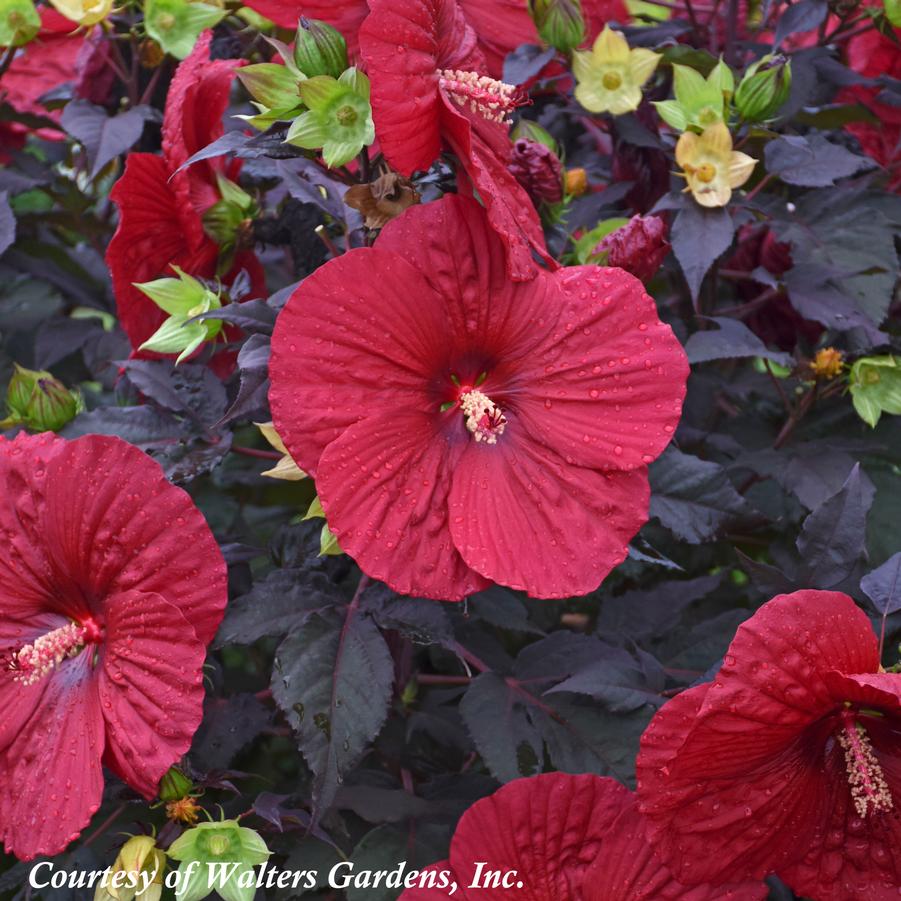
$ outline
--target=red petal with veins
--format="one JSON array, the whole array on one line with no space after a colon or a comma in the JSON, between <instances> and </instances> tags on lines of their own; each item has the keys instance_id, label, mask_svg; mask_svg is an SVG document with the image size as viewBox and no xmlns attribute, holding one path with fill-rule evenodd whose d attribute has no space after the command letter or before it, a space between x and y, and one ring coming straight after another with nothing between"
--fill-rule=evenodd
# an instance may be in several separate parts
<instances>
[{"instance_id":1,"label":"red petal with veins","mask_svg":"<svg viewBox=\"0 0 901 901\"><path fill-rule=\"evenodd\" d=\"M202 643L211 641L222 618L227 596L227 574L225 564L209 526L186 492L167 481L159 464L132 445L113 437L93 435L71 441L48 463L46 476L48 503L43 517L45 545L54 549L54 558L61 575L88 598L102 599L131 591L156 593L181 611Z\"/></svg>"},{"instance_id":2,"label":"red petal with veins","mask_svg":"<svg viewBox=\"0 0 901 901\"><path fill-rule=\"evenodd\" d=\"M876 897L890 883L896 893L901 864L899 848L901 776L896 737L901 728L901 676L878 673L877 643L867 616L844 594L820 591L801 591L772 599L739 628L715 681L681 694L662 708L644 733L638 761L639 794L659 851L685 882L761 876L776 869L799 893L827 901ZM856 813L844 751L839 743L845 715L864 728L893 799L891 811L870 809L865 819Z\"/></svg>"},{"instance_id":3,"label":"red petal with veins","mask_svg":"<svg viewBox=\"0 0 901 901\"><path fill-rule=\"evenodd\" d=\"M384 581L398 593L452 601L461 600L491 584L469 568L456 548L448 523L448 473L454 470L468 436L460 420L456 435L448 435L441 421L421 410L401 409L366 417L348 428L327 447L320 461L317 488L330 526L343 550L351 555L369 576Z\"/></svg>"},{"instance_id":4,"label":"red petal with veins","mask_svg":"<svg viewBox=\"0 0 901 901\"><path fill-rule=\"evenodd\" d=\"M54 855L62 851L88 823L100 805L103 787L101 760L104 744L104 727L95 683L92 678L88 654L82 652L78 657L63 662L57 670L44 680L39 705L12 743L0 755L0 837L7 851L22 860L29 860L39 855Z\"/></svg>"},{"instance_id":5,"label":"red petal with veins","mask_svg":"<svg viewBox=\"0 0 901 901\"><path fill-rule=\"evenodd\" d=\"M99 695L108 736L104 762L124 781L149 799L155 795L160 780L167 770L189 750L192 738L201 721L204 694L202 669L206 653L205 644L197 639L190 622L177 607L157 594L131 590L108 598L106 602L106 633L99 680Z\"/></svg>"}]
</instances>

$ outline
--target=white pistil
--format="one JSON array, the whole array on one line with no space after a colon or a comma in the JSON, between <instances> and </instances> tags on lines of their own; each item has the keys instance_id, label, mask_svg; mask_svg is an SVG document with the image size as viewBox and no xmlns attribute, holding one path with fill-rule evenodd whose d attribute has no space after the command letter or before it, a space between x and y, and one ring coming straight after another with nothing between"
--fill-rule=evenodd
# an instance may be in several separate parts
<instances>
[{"instance_id":1,"label":"white pistil","mask_svg":"<svg viewBox=\"0 0 901 901\"><path fill-rule=\"evenodd\" d=\"M837 734L837 739L844 752L845 762L853 802L859 817L864 818L870 813L886 812L892 809L893 804L891 793L873 749L872 743L865 729L849 711L842 715L842 728Z\"/></svg>"},{"instance_id":2,"label":"white pistil","mask_svg":"<svg viewBox=\"0 0 901 901\"><path fill-rule=\"evenodd\" d=\"M83 646L86 630L74 622L39 637L33 644L24 645L13 657L9 667L14 672L13 679L25 686L32 685L47 675L65 659L76 655Z\"/></svg>"},{"instance_id":3,"label":"white pistil","mask_svg":"<svg viewBox=\"0 0 901 901\"><path fill-rule=\"evenodd\" d=\"M496 444L499 436L503 434L507 421L502 412L493 401L480 391L474 389L461 394L459 399L460 407L466 419L466 427L477 442L484 442L491 445Z\"/></svg>"},{"instance_id":4,"label":"white pistil","mask_svg":"<svg viewBox=\"0 0 901 901\"><path fill-rule=\"evenodd\" d=\"M459 70L442 70L440 74L440 86L461 106L469 105L471 111L490 121L501 123L507 122L507 116L517 105L516 95L518 90L512 86L478 73Z\"/></svg>"}]
</instances>

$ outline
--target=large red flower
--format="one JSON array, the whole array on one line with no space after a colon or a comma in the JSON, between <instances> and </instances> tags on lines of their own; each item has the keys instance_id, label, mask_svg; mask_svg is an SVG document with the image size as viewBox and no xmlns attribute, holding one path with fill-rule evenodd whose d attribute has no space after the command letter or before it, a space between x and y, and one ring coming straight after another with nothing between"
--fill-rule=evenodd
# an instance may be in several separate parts
<instances>
[{"instance_id":1,"label":"large red flower","mask_svg":"<svg viewBox=\"0 0 901 901\"><path fill-rule=\"evenodd\" d=\"M381 148L388 162L405 176L430 167L443 149L453 150L487 209L490 222L508 247L508 271L515 280L526 280L535 274L532 250L548 259L540 221L527 193L508 170L512 152L506 117L516 104L515 90L485 75L485 65L473 31L455 0L370 0L371 13L360 30L361 51L371 82L373 115Z\"/></svg>"},{"instance_id":2,"label":"large red flower","mask_svg":"<svg viewBox=\"0 0 901 901\"><path fill-rule=\"evenodd\" d=\"M313 475L332 530L365 572L403 593L458 600L494 581L547 598L589 593L626 554L628 541L648 517L647 466L668 444L680 414L688 368L684 352L637 279L617 269L583 267L539 273L532 282L516 283L507 279L503 247L477 203L454 195L410 209L387 225L374 248L359 248L325 264L298 288L279 317L273 339L271 404L277 429L298 465Z\"/></svg>"},{"instance_id":3,"label":"large red flower","mask_svg":"<svg viewBox=\"0 0 901 901\"><path fill-rule=\"evenodd\" d=\"M760 882L736 886L686 888L678 883L656 857L645 835L645 823L633 794L612 778L554 773L513 781L492 795L477 802L462 816L452 840L449 860L430 866L429 871L450 871L459 889L454 895L465 901L500 901L514 896L524 901L650 901L758 901L766 896L766 887ZM449 889L415 887L405 890L400 901L434 901L451 896ZM472 888L474 880L484 887L486 870L512 874L513 886Z\"/></svg>"},{"instance_id":4,"label":"large red flower","mask_svg":"<svg viewBox=\"0 0 901 901\"><path fill-rule=\"evenodd\" d=\"M885 901L898 898L901 882L901 676L880 672L877 642L867 616L845 594L808 590L774 598L739 628L714 681L685 691L662 707L644 734L638 761L639 793L653 841L684 882L733 878L758 878L773 870L798 893L822 901Z\"/></svg>"},{"instance_id":5,"label":"large red flower","mask_svg":"<svg viewBox=\"0 0 901 901\"><path fill-rule=\"evenodd\" d=\"M90 436L69 442L48 434L32 437L22 434L13 441L0 440L0 525L4 550L0 558L0 835L9 852L23 859L58 853L82 830L100 804L103 786L102 763L147 798L152 797L163 774L188 748L202 715L202 669L206 647L218 627L228 595L225 564L207 524L186 493L167 482L159 466L136 448L114 437Z\"/></svg>"},{"instance_id":6,"label":"large red flower","mask_svg":"<svg viewBox=\"0 0 901 901\"><path fill-rule=\"evenodd\" d=\"M205 233L202 216L220 197L216 182L217 172L236 180L240 163L228 163L222 156L202 161L178 173L179 167L192 155L223 135L222 119L228 104L229 94L239 60L208 58L212 32L200 36L191 55L178 66L167 97L163 127L163 156L132 152L127 158L125 171L110 193L119 209L119 225L106 251L120 320L133 348L137 348L157 330L167 316L146 296L133 285L173 274L171 263L200 278L215 277L219 252L218 245ZM262 271L253 252L238 253L233 273L245 268L253 278L256 293L262 293Z\"/></svg>"}]
</instances>

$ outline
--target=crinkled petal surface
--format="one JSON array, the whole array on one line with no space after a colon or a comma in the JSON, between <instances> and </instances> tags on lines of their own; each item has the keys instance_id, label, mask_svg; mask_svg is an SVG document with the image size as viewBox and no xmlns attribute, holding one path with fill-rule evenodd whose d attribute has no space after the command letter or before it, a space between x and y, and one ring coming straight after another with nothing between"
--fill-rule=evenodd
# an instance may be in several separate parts
<instances>
[{"instance_id":1,"label":"crinkled petal surface","mask_svg":"<svg viewBox=\"0 0 901 901\"><path fill-rule=\"evenodd\" d=\"M609 791L621 797L621 811L603 839L599 853L585 874L581 898L585 901L760 901L768 896L768 888L761 882L717 886L705 884L688 887L678 882L670 871L657 856L647 837L646 821L639 811L636 796L612 780L603 780L610 783Z\"/></svg>"},{"instance_id":2,"label":"crinkled petal surface","mask_svg":"<svg viewBox=\"0 0 901 901\"><path fill-rule=\"evenodd\" d=\"M207 523L186 492L167 481L159 465L135 447L117 438L93 435L71 441L48 461L46 476L48 503L43 518L45 543L52 551L57 571L57 590L68 588L86 598L93 608L98 608L106 599L130 590L159 595L181 612L200 641L210 643L222 618L227 598L227 575L224 561ZM190 644L194 635L185 635Z\"/></svg>"},{"instance_id":3,"label":"crinkled petal surface","mask_svg":"<svg viewBox=\"0 0 901 901\"><path fill-rule=\"evenodd\" d=\"M523 901L546 901L550 899L579 897L582 880L619 813L625 791L612 780L595 776L552 773L510 782L492 795L477 802L465 812L457 827L451 844L450 861L459 885L468 886L473 880L476 861L486 861L488 869L508 871L515 869L524 886L515 893ZM498 901L511 897L510 889L484 888L477 891L469 890L464 897Z\"/></svg>"},{"instance_id":4,"label":"crinkled petal surface","mask_svg":"<svg viewBox=\"0 0 901 901\"><path fill-rule=\"evenodd\" d=\"M204 694L202 669L206 654L206 646L196 638L192 627L180 610L157 594L131 590L109 598L105 605L106 636L99 680L99 693L108 736L104 761L123 780L149 799L155 794L159 781L168 769L190 748L191 740L201 720Z\"/></svg>"},{"instance_id":5,"label":"crinkled petal surface","mask_svg":"<svg viewBox=\"0 0 901 901\"><path fill-rule=\"evenodd\" d=\"M103 784L101 763L104 741L104 728L95 682L91 677L90 654L84 651L76 657L63 662L57 670L44 680L38 708L12 743L0 755L0 836L7 851L22 860L59 853L79 835L101 803Z\"/></svg>"},{"instance_id":6,"label":"crinkled petal surface","mask_svg":"<svg viewBox=\"0 0 901 901\"><path fill-rule=\"evenodd\" d=\"M507 414L507 429L495 445L469 442L454 472L450 500L451 533L463 559L476 571L493 580L537 597L558 598L587 594L597 588L606 575L627 556L629 541L648 518L649 488L645 471L603 473L567 462L528 435L527 427L512 411Z\"/></svg>"},{"instance_id":7,"label":"crinkled petal surface","mask_svg":"<svg viewBox=\"0 0 901 901\"><path fill-rule=\"evenodd\" d=\"M866 839L867 825L850 815L850 793L843 756L835 741L836 713L848 702L872 700L873 686L853 680L844 691L832 668L848 672L873 672L878 665L876 642L868 619L847 596L834 592L802 591L772 599L739 628L715 681L686 691L662 707L644 734L638 761L639 792L652 839L683 881L714 881L725 878L760 878L768 872L792 867L808 854L823 867L827 861L819 849L824 842L846 849ZM829 816L841 818L846 828L823 835ZM897 816L894 810L888 818L876 814L876 830ZM830 870L837 877L843 858L834 856ZM877 756L884 739L874 736ZM891 691L894 708L898 697Z\"/></svg>"},{"instance_id":8,"label":"crinkled petal surface","mask_svg":"<svg viewBox=\"0 0 901 901\"><path fill-rule=\"evenodd\" d=\"M423 412L401 411L368 417L351 426L327 447L320 462L317 487L327 519L342 548L351 555L368 575L386 582L398 592L446 600L459 600L486 587L490 584L467 565L455 546L448 523L449 472L453 471L469 438L459 418L456 436L447 434L440 420Z\"/></svg>"}]
</instances>

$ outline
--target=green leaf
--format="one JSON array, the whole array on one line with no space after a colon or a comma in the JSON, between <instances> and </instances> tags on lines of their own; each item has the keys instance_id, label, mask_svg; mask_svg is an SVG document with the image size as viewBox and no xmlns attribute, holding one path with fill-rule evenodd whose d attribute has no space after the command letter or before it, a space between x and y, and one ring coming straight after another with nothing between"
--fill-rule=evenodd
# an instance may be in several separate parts
<instances>
[{"instance_id":1,"label":"green leaf","mask_svg":"<svg viewBox=\"0 0 901 901\"><path fill-rule=\"evenodd\" d=\"M885 0L884 5L884 9L886 17L891 24L897 28L901 28L901 0Z\"/></svg>"}]
</instances>

